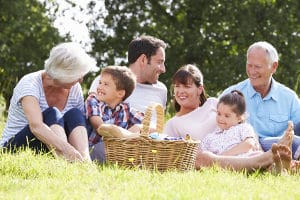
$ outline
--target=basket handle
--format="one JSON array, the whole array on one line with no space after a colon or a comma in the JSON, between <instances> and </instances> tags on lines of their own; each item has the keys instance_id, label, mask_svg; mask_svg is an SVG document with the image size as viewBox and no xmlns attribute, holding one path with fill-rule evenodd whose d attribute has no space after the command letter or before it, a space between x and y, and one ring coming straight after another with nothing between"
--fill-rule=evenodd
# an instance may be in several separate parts
<instances>
[{"instance_id":1,"label":"basket handle","mask_svg":"<svg viewBox=\"0 0 300 200\"><path fill-rule=\"evenodd\" d=\"M164 110L162 105L157 103L158 104L155 104L148 106L145 112L144 118L142 123L143 127L142 125L141 135L147 137L149 136L150 130L150 124L152 116L152 111L155 110L156 112L156 130L158 133L162 133L163 132L164 116Z\"/></svg>"}]
</instances>

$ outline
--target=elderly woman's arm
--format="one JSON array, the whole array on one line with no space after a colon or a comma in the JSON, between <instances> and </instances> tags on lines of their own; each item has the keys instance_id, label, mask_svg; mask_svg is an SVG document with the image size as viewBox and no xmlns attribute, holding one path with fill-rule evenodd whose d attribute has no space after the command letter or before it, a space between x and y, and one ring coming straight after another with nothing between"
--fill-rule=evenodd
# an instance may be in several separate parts
<instances>
[{"instance_id":1,"label":"elderly woman's arm","mask_svg":"<svg viewBox=\"0 0 300 200\"><path fill-rule=\"evenodd\" d=\"M21 99L21 103L29 125L31 132L42 142L47 145L49 149L54 149L57 154L63 156L67 159L71 161L77 160L81 160L83 159L80 153L72 146L68 142L63 128L55 124L50 127L46 125L43 121L42 115L39 104L37 100L34 96L26 96Z\"/></svg>"}]
</instances>

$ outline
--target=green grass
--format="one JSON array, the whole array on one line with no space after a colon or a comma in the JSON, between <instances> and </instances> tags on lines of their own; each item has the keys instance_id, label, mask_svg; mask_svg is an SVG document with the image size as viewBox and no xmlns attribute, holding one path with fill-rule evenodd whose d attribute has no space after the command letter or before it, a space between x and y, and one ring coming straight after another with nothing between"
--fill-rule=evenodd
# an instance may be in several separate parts
<instances>
[{"instance_id":1,"label":"green grass","mask_svg":"<svg viewBox=\"0 0 300 200\"><path fill-rule=\"evenodd\" d=\"M0 199L298 199L300 195L300 191L297 186L299 182L299 176L275 176L268 173L263 173L259 172L251 174L232 172L214 168L199 171L181 172L172 171L163 173L155 172L151 172L146 170L122 169L115 166L104 166L93 164L73 163L69 163L63 160L55 159L48 155L34 155L29 151L25 151L14 155L1 153L0 158Z\"/></svg>"},{"instance_id":2,"label":"green grass","mask_svg":"<svg viewBox=\"0 0 300 200\"><path fill-rule=\"evenodd\" d=\"M300 191L297 186L299 182L300 175L275 176L269 173L256 172L251 174L223 170L216 167L199 171L180 172L172 171L162 173L136 169L126 169L115 166L78 163L70 163L60 159L56 159L49 155L35 155L29 150L23 151L16 154L8 154L0 151L0 199L111 199L200 199L299 199L300 195ZM3 118L0 122L0 137L4 126Z\"/></svg>"},{"instance_id":3,"label":"green grass","mask_svg":"<svg viewBox=\"0 0 300 200\"><path fill-rule=\"evenodd\" d=\"M201 172L193 171L185 173L170 172L164 173L154 173L143 170L128 170L115 167L91 165L76 163L71 164L64 161L41 155L36 156L32 155L28 150L17 155L2 154L0 161L1 182L0 185L0 199L36 199L41 197L44 199L204 199L272 199L283 198L292 199L297 197L300 193L296 187L290 187L282 188L283 185L294 185L298 183L298 177L294 176L282 176L276 177L269 174L255 174L249 175L213 169L202 171Z\"/></svg>"}]
</instances>

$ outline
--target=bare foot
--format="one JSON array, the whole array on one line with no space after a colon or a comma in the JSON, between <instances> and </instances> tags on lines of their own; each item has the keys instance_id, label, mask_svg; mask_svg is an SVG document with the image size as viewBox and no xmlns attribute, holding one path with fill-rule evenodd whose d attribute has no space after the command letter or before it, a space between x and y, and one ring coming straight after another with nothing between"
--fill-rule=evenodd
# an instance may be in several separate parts
<instances>
[{"instance_id":1,"label":"bare foot","mask_svg":"<svg viewBox=\"0 0 300 200\"><path fill-rule=\"evenodd\" d=\"M281 174L282 170L283 172L282 163L280 157L280 155L278 151L278 146L275 142L272 146L271 151L272 149L273 160L275 165L273 171L274 169L275 174Z\"/></svg>"},{"instance_id":2,"label":"bare foot","mask_svg":"<svg viewBox=\"0 0 300 200\"><path fill-rule=\"evenodd\" d=\"M298 161L294 160L293 160L291 164L291 173L294 174L299 174L300 170L300 161L296 160Z\"/></svg>"},{"instance_id":3,"label":"bare foot","mask_svg":"<svg viewBox=\"0 0 300 200\"><path fill-rule=\"evenodd\" d=\"M278 153L279 153L282 164L283 169L287 171L290 171L291 167L292 154L290 149L289 148L289 147L283 145L279 145L278 148Z\"/></svg>"},{"instance_id":4,"label":"bare foot","mask_svg":"<svg viewBox=\"0 0 300 200\"><path fill-rule=\"evenodd\" d=\"M138 137L139 135L139 133L134 133L123 128L112 124L103 124L97 129L97 133L105 137L109 137L124 138L131 138Z\"/></svg>"},{"instance_id":5,"label":"bare foot","mask_svg":"<svg viewBox=\"0 0 300 200\"><path fill-rule=\"evenodd\" d=\"M199 170L202 167L208 167L213 165L214 163L214 159L213 161L214 154L210 152L206 151L198 151L196 156L195 169Z\"/></svg>"},{"instance_id":6,"label":"bare foot","mask_svg":"<svg viewBox=\"0 0 300 200\"><path fill-rule=\"evenodd\" d=\"M294 135L294 128L293 123L294 122L290 121L288 122L288 126L286 130L281 139L279 139L278 144L280 145L284 145L290 148L291 148L292 143Z\"/></svg>"},{"instance_id":7,"label":"bare foot","mask_svg":"<svg viewBox=\"0 0 300 200\"><path fill-rule=\"evenodd\" d=\"M98 127L97 132L98 134L103 136L106 137L111 137L122 138L123 136L120 130L116 125L110 124L103 124Z\"/></svg>"}]
</instances>

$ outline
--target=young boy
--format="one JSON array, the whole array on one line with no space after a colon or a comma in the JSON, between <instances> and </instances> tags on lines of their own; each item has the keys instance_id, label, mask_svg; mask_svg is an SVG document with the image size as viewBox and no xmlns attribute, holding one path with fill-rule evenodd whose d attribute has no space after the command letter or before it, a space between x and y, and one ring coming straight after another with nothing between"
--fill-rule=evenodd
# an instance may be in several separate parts
<instances>
[{"instance_id":1,"label":"young boy","mask_svg":"<svg viewBox=\"0 0 300 200\"><path fill-rule=\"evenodd\" d=\"M101 127L104 124L112 124L117 126L105 127L109 129L112 128L111 133L123 133L127 134L132 133L133 136L137 136L140 131L143 118L143 113L137 111L131 108L128 103L124 103L125 99L130 96L135 87L136 81L136 77L131 71L131 70L124 66L109 66L102 69L100 76L100 80L97 89L97 93L90 93L86 101L86 116L88 120L89 146L96 148L102 148L103 150L99 150L104 154L104 150L102 142L100 137L97 132L101 134ZM91 152L91 157L100 161L104 159L99 155L94 155ZM98 143L101 147L97 147ZM94 151L98 152L99 149Z\"/></svg>"}]
</instances>

